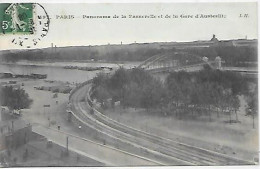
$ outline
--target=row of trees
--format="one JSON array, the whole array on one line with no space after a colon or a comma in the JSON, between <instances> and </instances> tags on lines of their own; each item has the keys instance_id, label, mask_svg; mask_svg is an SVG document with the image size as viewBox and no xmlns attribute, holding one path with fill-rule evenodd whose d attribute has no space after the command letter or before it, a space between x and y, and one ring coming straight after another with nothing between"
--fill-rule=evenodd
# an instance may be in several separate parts
<instances>
[{"instance_id":1,"label":"row of trees","mask_svg":"<svg viewBox=\"0 0 260 169\"><path fill-rule=\"evenodd\" d=\"M230 123L231 121L231 113L236 113L236 120L238 120L237 111L239 108L239 102L238 95L247 92L247 85L243 78L238 74L233 73L229 72L223 72L218 70L214 70L207 66L205 66L203 71L198 72L194 72L190 73L186 72L178 72L172 73L167 77L166 81L166 85L169 92L169 96L171 101L171 106L175 109L177 108L176 114L180 112L185 113L192 113L192 115L195 113L207 113L209 117L209 120L211 120L211 113L216 111L218 118L221 113L227 113L230 117Z\"/></svg>"},{"instance_id":2,"label":"row of trees","mask_svg":"<svg viewBox=\"0 0 260 169\"><path fill-rule=\"evenodd\" d=\"M224 72L217 70L212 70L209 66L205 66L203 70L198 72L173 72L167 77L164 83L158 80L142 69L138 69L126 70L122 68L118 70L111 76L103 74L99 74L93 81L94 91L93 95L102 105L104 108L107 99L112 98L112 104L116 101L120 101L122 106L124 107L145 108L147 111L156 109L156 112L167 114L174 114L180 118L187 116L195 117L202 114L207 114L211 121L212 112L216 113L218 117L222 114L227 114L231 123L231 115L235 113L236 121L238 120L237 112L240 106L238 95L244 95L251 99L252 104L252 108L257 100L257 98L252 98L249 93L248 86L249 81L247 80L239 74L230 72Z\"/></svg>"}]
</instances>

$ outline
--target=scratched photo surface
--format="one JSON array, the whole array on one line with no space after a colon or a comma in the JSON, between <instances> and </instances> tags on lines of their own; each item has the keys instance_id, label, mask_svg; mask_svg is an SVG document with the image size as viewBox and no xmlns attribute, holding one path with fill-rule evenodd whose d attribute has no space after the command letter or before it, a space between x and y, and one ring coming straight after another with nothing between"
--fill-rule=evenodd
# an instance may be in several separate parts
<instances>
[{"instance_id":1,"label":"scratched photo surface","mask_svg":"<svg viewBox=\"0 0 260 169\"><path fill-rule=\"evenodd\" d=\"M38 167L71 166L97 167L114 166L118 167L127 166L135 167L146 166L203 166L258 165L258 125L258 28L257 2L171 3L38 3L6 3L0 3L0 163L0 167Z\"/></svg>"}]
</instances>

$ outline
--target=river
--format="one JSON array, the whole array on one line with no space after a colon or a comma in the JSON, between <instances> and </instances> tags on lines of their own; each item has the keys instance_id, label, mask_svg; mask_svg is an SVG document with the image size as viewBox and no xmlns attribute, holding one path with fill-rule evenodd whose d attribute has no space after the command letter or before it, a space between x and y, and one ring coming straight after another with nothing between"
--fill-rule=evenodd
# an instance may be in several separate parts
<instances>
[{"instance_id":1,"label":"river","mask_svg":"<svg viewBox=\"0 0 260 169\"><path fill-rule=\"evenodd\" d=\"M45 80L51 80L67 82L73 83L80 83L88 80L94 77L97 73L101 71L86 71L74 69L65 69L62 67L67 66L92 67L108 67L113 68L113 70L117 69L120 65L121 66L128 69L128 68L132 68L137 66L141 63L135 62L130 62L122 64L112 63L108 63L90 62L86 63L74 62L50 62L52 63L46 62L30 62L26 61L28 62L6 63L1 63L0 66L0 73L7 72L9 72L15 74L29 74L33 73L42 74L47 74L47 79ZM101 70L104 72L109 72L109 70L105 69L106 70Z\"/></svg>"}]
</instances>

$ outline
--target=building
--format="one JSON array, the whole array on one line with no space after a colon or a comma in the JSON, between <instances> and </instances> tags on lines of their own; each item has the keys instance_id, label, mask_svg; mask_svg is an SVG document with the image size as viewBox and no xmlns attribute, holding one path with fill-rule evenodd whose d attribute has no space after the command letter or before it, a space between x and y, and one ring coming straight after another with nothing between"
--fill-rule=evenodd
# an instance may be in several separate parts
<instances>
[{"instance_id":1,"label":"building","mask_svg":"<svg viewBox=\"0 0 260 169\"><path fill-rule=\"evenodd\" d=\"M28 141L32 139L32 127L30 124L26 124L23 120L19 119L16 119L4 120L4 122L1 118L0 125L0 151L4 149L15 148L16 148L27 143ZM1 116L3 113L4 112L1 112Z\"/></svg>"},{"instance_id":2,"label":"building","mask_svg":"<svg viewBox=\"0 0 260 169\"><path fill-rule=\"evenodd\" d=\"M209 41L216 42L216 43L220 41L216 38L215 34L213 34L213 36L211 40Z\"/></svg>"}]
</instances>

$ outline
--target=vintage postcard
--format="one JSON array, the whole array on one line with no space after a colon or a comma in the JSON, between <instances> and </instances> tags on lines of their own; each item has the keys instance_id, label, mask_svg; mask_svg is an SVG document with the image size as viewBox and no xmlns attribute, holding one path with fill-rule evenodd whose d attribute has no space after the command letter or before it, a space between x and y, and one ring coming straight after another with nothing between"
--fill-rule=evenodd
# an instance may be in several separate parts
<instances>
[{"instance_id":1,"label":"vintage postcard","mask_svg":"<svg viewBox=\"0 0 260 169\"><path fill-rule=\"evenodd\" d=\"M105 3L59 3L19 2L0 2L0 5L0 144L0 167L49 167L58 166L111 167L170 166L257 166L259 162L258 104L258 1L228 2L184 2L124 3L109 2Z\"/></svg>"}]
</instances>

